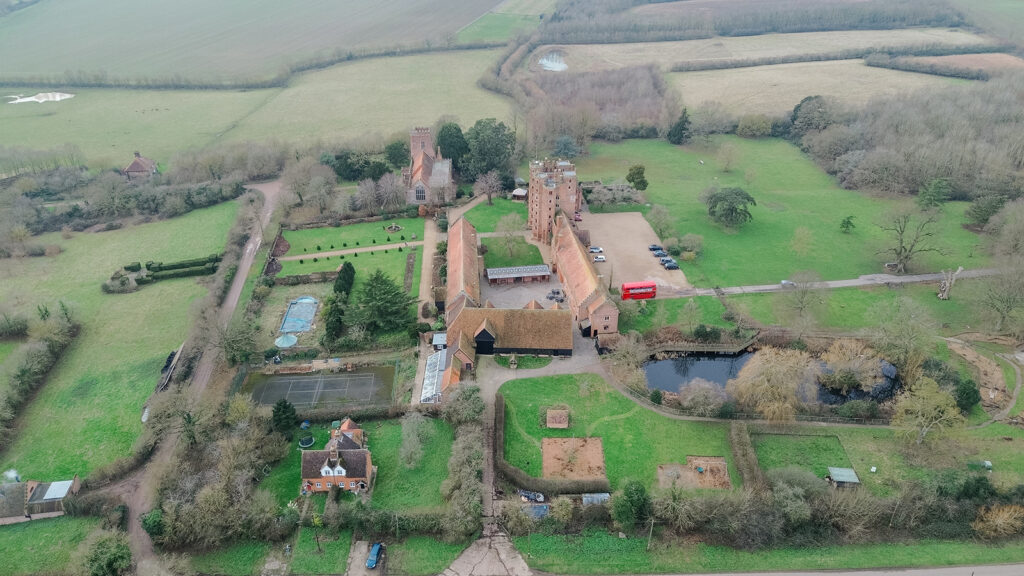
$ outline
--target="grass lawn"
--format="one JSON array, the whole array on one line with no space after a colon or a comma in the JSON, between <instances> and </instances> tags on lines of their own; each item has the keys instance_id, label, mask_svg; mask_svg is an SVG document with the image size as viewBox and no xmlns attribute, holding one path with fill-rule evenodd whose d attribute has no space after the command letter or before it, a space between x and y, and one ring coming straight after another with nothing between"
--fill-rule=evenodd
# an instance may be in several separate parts
<instances>
[{"instance_id":1,"label":"grass lawn","mask_svg":"<svg viewBox=\"0 0 1024 576\"><path fill-rule=\"evenodd\" d=\"M131 294L103 294L98 287L112 271L131 261L162 260L167 262L221 251L238 206L231 201L173 219L96 234L79 233L67 241L55 233L38 238L40 243L60 244L64 250L58 257L8 260L0 272L0 300L26 313L34 313L37 304L47 303L53 311L59 299L72 306L83 330L23 414L16 440L0 458L0 469L16 468L24 477L55 478L87 475L95 467L127 455L140 430L142 406L153 390L167 354L181 345L191 322L188 306L207 292L202 279L186 278L157 282ZM69 451L70 444L83 448Z\"/></svg>"},{"instance_id":2,"label":"grass lawn","mask_svg":"<svg viewBox=\"0 0 1024 576\"><path fill-rule=\"evenodd\" d=\"M327 227L290 231L284 231L283 235L290 245L287 255L291 256L336 250L350 249L360 247L370 247L376 244L400 244L405 241L414 241L413 234L416 240L422 240L424 232L424 220L420 218L399 218L380 222L368 222L335 227ZM383 228L395 223L404 229L396 233L389 233Z\"/></svg>"},{"instance_id":3,"label":"grass lawn","mask_svg":"<svg viewBox=\"0 0 1024 576\"><path fill-rule=\"evenodd\" d=\"M505 42L519 32L528 32L538 27L541 21L539 17L519 14L488 13L459 31L457 35L458 42L463 43L488 42Z\"/></svg>"},{"instance_id":4,"label":"grass lawn","mask_svg":"<svg viewBox=\"0 0 1024 576\"><path fill-rule=\"evenodd\" d=\"M368 447L371 451L378 473L372 496L372 505L377 508L401 510L438 508L443 505L440 489L441 484L448 475L448 461L453 441L453 431L447 423L439 419L429 418L426 425L430 428L430 439L424 443L423 457L414 469L406 469L399 459L402 432L399 419L367 423L365 429L368 435Z\"/></svg>"},{"instance_id":5,"label":"grass lawn","mask_svg":"<svg viewBox=\"0 0 1024 576\"><path fill-rule=\"evenodd\" d=\"M631 140L616 144L593 143L588 157L577 158L576 167L582 178L609 181L623 178L632 164L644 163L649 186L645 193L649 202L664 205L675 219L676 234L696 233L704 236L704 251L697 263L682 265L688 280L698 286L725 286L774 283L800 270L816 270L825 280L851 278L881 271L885 257L875 254L888 244L886 235L875 224L894 210L914 205L912 199L882 199L843 189L796 147L779 139L748 140L735 137L714 138L711 148L700 145L677 147L660 140ZM939 243L948 254L924 253L914 266L914 272L934 271L959 264L972 268L983 267L989 262L978 247L983 239L961 227L966 203L947 203L937 228ZM724 229L708 220L705 206L699 199L700 193L711 185L744 187L756 200L758 205L750 208L754 220L736 232ZM735 162L731 172L722 172L717 147L727 144L735 149ZM839 222L847 215L854 215L856 227L850 235L839 231ZM807 228L810 240L806 245L792 245L797 228Z\"/></svg>"},{"instance_id":6,"label":"grass lawn","mask_svg":"<svg viewBox=\"0 0 1024 576\"><path fill-rule=\"evenodd\" d=\"M551 363L553 357L543 357L528 355L516 355L517 369L536 369L545 367ZM501 366L506 368L510 368L510 356L500 355L493 356L496 363Z\"/></svg>"},{"instance_id":7,"label":"grass lawn","mask_svg":"<svg viewBox=\"0 0 1024 576\"><path fill-rule=\"evenodd\" d=\"M619 330L623 333L634 330L642 333L654 327L675 324L681 321L679 315L689 300L681 298L659 299L638 301L641 311L627 322L623 322L620 316ZM733 324L723 319L722 315L727 311L725 307L717 297L695 297L694 301L698 304L701 314L699 323L727 328L732 328Z\"/></svg>"},{"instance_id":8,"label":"grass lawn","mask_svg":"<svg viewBox=\"0 0 1024 576\"><path fill-rule=\"evenodd\" d=\"M656 542L650 552L646 551L647 539L642 537L622 539L613 534L595 532L580 536L533 534L529 537L515 537L513 541L532 569L551 573L574 574L635 574L667 572L680 573L771 571L856 569L1008 563L1024 561L1024 541L1017 540L1002 544L991 545L973 541L927 541L792 549L788 548L750 552L725 547L679 542Z\"/></svg>"},{"instance_id":9,"label":"grass lawn","mask_svg":"<svg viewBox=\"0 0 1024 576\"><path fill-rule=\"evenodd\" d=\"M767 470L796 466L811 470L820 477L825 477L828 472L827 467L851 467L842 445L836 436L818 436L771 434L752 434L753 445L761 468Z\"/></svg>"},{"instance_id":10,"label":"grass lawn","mask_svg":"<svg viewBox=\"0 0 1024 576\"><path fill-rule=\"evenodd\" d=\"M486 268L495 268L544 264L542 256L538 247L529 243L523 237L513 237L511 254L505 237L499 238L481 238L481 243L489 248L484 257L484 264Z\"/></svg>"},{"instance_id":11,"label":"grass lawn","mask_svg":"<svg viewBox=\"0 0 1024 576\"><path fill-rule=\"evenodd\" d=\"M389 568L393 569L398 573L410 576L428 576L442 573L468 545L464 544L449 544L427 536L411 536L401 542L388 544L387 551Z\"/></svg>"},{"instance_id":12,"label":"grass lawn","mask_svg":"<svg viewBox=\"0 0 1024 576\"><path fill-rule=\"evenodd\" d=\"M639 480L650 488L656 485L656 469L659 464L684 463L687 455L724 456L729 464L730 477L734 486L739 486L740 479L732 463L727 424L674 420L652 412L636 404L594 374L584 374L522 379L507 382L500 389L506 400L505 456L509 463L536 477L542 475L541 439L545 437L601 437L607 476L614 490L627 478ZM541 427L541 408L563 403L571 407L570 429L547 429Z\"/></svg>"},{"instance_id":13,"label":"grass lawn","mask_svg":"<svg viewBox=\"0 0 1024 576\"><path fill-rule=\"evenodd\" d=\"M315 532L313 528L303 527L300 531L294 550L290 569L292 574L309 574L313 575L334 574L344 574L352 539L352 531L344 530L335 535L328 534L326 530L321 530L320 539L320 552L314 539Z\"/></svg>"},{"instance_id":14,"label":"grass lawn","mask_svg":"<svg viewBox=\"0 0 1024 576\"><path fill-rule=\"evenodd\" d=\"M958 280L950 300L942 301L936 297L937 285L929 284L906 285L896 290L885 287L853 288L836 289L828 292L827 310L820 321L821 327L850 330L857 330L874 326L876 322L871 310L880 304L894 300L899 297L906 297L921 305L941 329L943 334L955 334L970 330L984 329L993 326L982 309L983 281L975 279ZM786 323L785 295L778 293L731 295L729 301L763 324L782 324Z\"/></svg>"},{"instance_id":15,"label":"grass lawn","mask_svg":"<svg viewBox=\"0 0 1024 576\"><path fill-rule=\"evenodd\" d=\"M241 541L219 549L203 553L191 553L191 566L197 572L219 576L250 576L259 574L264 565L264 561L272 546L270 543L253 541Z\"/></svg>"},{"instance_id":16,"label":"grass lawn","mask_svg":"<svg viewBox=\"0 0 1024 576\"><path fill-rule=\"evenodd\" d=\"M22 343L20 340L0 340L0 366L1 368L4 362Z\"/></svg>"},{"instance_id":17,"label":"grass lawn","mask_svg":"<svg viewBox=\"0 0 1024 576\"><path fill-rule=\"evenodd\" d=\"M68 568L68 564L72 554L92 531L99 529L101 522L98 518L64 516L59 518L45 519L0 527L0 548L2 559L0 563L0 576L15 576L48 573L64 573Z\"/></svg>"},{"instance_id":18,"label":"grass lawn","mask_svg":"<svg viewBox=\"0 0 1024 576\"><path fill-rule=\"evenodd\" d=\"M465 213L464 217L476 228L479 233L487 233L496 231L497 224L501 217L511 213L519 214L526 223L528 209L526 203L502 198L493 198L493 205L489 205L485 202L478 204Z\"/></svg>"}]
</instances>

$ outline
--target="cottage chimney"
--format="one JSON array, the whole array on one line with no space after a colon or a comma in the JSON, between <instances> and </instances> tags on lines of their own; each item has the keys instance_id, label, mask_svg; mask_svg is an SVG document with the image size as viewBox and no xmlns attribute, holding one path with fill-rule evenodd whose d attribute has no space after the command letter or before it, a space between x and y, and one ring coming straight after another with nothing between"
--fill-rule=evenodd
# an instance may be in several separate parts
<instances>
[{"instance_id":1,"label":"cottage chimney","mask_svg":"<svg viewBox=\"0 0 1024 576\"><path fill-rule=\"evenodd\" d=\"M136 151L135 150L134 155L136 158L140 158L141 156L140 152Z\"/></svg>"},{"instance_id":2,"label":"cottage chimney","mask_svg":"<svg viewBox=\"0 0 1024 576\"><path fill-rule=\"evenodd\" d=\"M332 466L337 464L339 457L337 446L337 443L332 443L329 453L329 457L332 462Z\"/></svg>"}]
</instances>

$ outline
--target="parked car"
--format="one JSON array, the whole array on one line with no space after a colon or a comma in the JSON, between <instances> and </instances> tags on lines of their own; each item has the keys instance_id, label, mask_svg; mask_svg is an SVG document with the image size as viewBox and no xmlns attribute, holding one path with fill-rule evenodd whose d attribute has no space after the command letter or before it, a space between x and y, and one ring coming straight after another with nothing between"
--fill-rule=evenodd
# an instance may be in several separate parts
<instances>
[{"instance_id":1,"label":"parked car","mask_svg":"<svg viewBox=\"0 0 1024 576\"><path fill-rule=\"evenodd\" d=\"M668 253L663 250L658 250L651 253L656 257L660 257L658 258L667 257Z\"/></svg>"},{"instance_id":2,"label":"parked car","mask_svg":"<svg viewBox=\"0 0 1024 576\"><path fill-rule=\"evenodd\" d=\"M674 262L669 262L664 264L664 268L667 270L678 270L679 268L678 264L677 263L673 261Z\"/></svg>"},{"instance_id":3,"label":"parked car","mask_svg":"<svg viewBox=\"0 0 1024 576\"><path fill-rule=\"evenodd\" d=\"M601 255L596 255L598 256L594 256L593 260L595 263L598 262L605 262L606 260L605 256Z\"/></svg>"},{"instance_id":4,"label":"parked car","mask_svg":"<svg viewBox=\"0 0 1024 576\"><path fill-rule=\"evenodd\" d=\"M377 542L372 545L366 563L366 567L369 569L375 569L380 561L383 551L383 545L381 542Z\"/></svg>"},{"instance_id":5,"label":"parked car","mask_svg":"<svg viewBox=\"0 0 1024 576\"><path fill-rule=\"evenodd\" d=\"M543 503L545 501L545 497L542 493L529 491L525 490L519 490L518 492L521 497L522 501Z\"/></svg>"},{"instance_id":6,"label":"parked car","mask_svg":"<svg viewBox=\"0 0 1024 576\"><path fill-rule=\"evenodd\" d=\"M664 250L662 246L656 244L648 245L648 249L653 252L654 251Z\"/></svg>"},{"instance_id":7,"label":"parked car","mask_svg":"<svg viewBox=\"0 0 1024 576\"><path fill-rule=\"evenodd\" d=\"M660 258L660 262L661 264L665 264L671 262L676 262L674 258L667 256Z\"/></svg>"},{"instance_id":8,"label":"parked car","mask_svg":"<svg viewBox=\"0 0 1024 576\"><path fill-rule=\"evenodd\" d=\"M574 221L579 222L581 222L583 219L580 213L578 212L574 214Z\"/></svg>"},{"instance_id":9,"label":"parked car","mask_svg":"<svg viewBox=\"0 0 1024 576\"><path fill-rule=\"evenodd\" d=\"M787 280L782 280L780 283L781 287L786 288L792 288L796 286L796 285L793 281Z\"/></svg>"},{"instance_id":10,"label":"parked car","mask_svg":"<svg viewBox=\"0 0 1024 576\"><path fill-rule=\"evenodd\" d=\"M588 249L590 253L603 253L603 249L601 247L597 246L592 246Z\"/></svg>"},{"instance_id":11,"label":"parked car","mask_svg":"<svg viewBox=\"0 0 1024 576\"><path fill-rule=\"evenodd\" d=\"M564 296L563 290L555 288L557 289L553 289L549 292L556 297Z\"/></svg>"}]
</instances>

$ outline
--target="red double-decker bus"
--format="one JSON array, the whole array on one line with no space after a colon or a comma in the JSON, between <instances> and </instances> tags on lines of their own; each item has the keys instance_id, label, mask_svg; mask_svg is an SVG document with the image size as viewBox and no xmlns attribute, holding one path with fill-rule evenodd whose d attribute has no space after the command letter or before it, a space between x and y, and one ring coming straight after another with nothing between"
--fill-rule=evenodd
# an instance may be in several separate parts
<instances>
[{"instance_id":1,"label":"red double-decker bus","mask_svg":"<svg viewBox=\"0 0 1024 576\"><path fill-rule=\"evenodd\" d=\"M623 283L621 286L621 300L636 299L647 299L656 297L656 284L653 282L634 282L630 283Z\"/></svg>"}]
</instances>

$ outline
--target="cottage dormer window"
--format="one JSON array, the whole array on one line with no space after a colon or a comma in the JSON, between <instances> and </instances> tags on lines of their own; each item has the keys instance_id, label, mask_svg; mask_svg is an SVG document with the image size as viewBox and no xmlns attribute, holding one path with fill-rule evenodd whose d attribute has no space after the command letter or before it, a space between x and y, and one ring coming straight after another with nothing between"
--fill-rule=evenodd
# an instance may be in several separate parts
<instances>
[{"instance_id":1,"label":"cottage dormer window","mask_svg":"<svg viewBox=\"0 0 1024 576\"><path fill-rule=\"evenodd\" d=\"M321 476L325 476L324 477L333 475L333 473L330 467L325 466L321 471Z\"/></svg>"}]
</instances>

